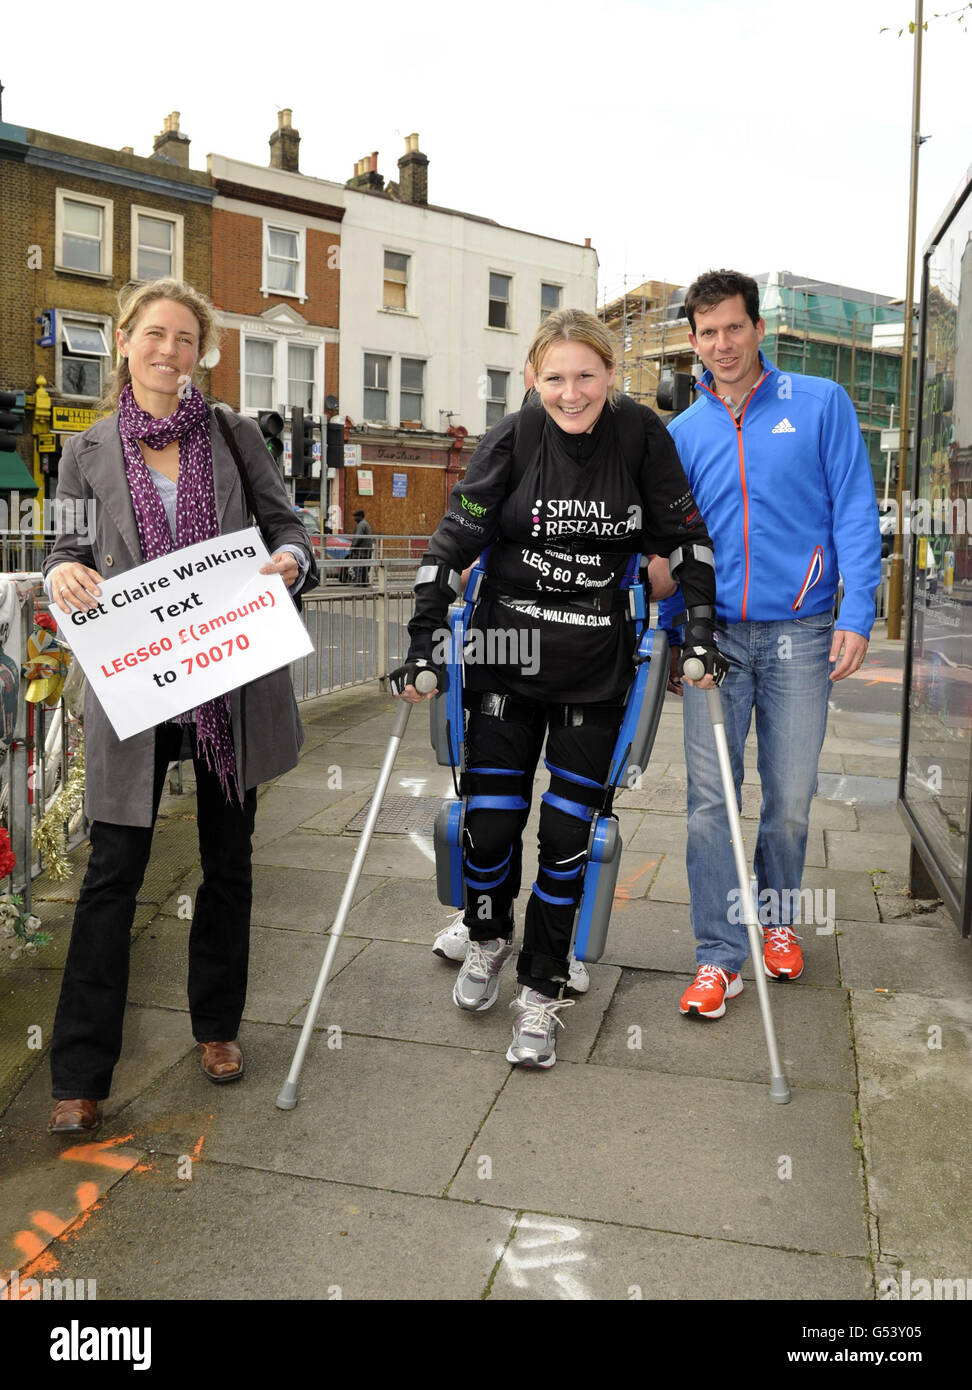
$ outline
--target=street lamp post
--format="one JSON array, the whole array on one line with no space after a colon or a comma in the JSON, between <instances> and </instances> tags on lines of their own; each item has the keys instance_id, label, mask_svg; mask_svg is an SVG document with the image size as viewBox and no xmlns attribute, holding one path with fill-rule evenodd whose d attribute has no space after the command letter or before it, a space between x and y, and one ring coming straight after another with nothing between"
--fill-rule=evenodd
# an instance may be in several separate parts
<instances>
[{"instance_id":1,"label":"street lamp post","mask_svg":"<svg viewBox=\"0 0 972 1390\"><path fill-rule=\"evenodd\" d=\"M903 333L897 491L897 524L893 552L890 558L888 604L888 639L899 640L901 635L903 584L903 502L905 468L908 458L908 440L910 424L910 400L914 333L913 298L915 258L918 161L921 138L919 133L923 7L923 0L916 0L909 209L906 281L903 312Z\"/></svg>"}]
</instances>

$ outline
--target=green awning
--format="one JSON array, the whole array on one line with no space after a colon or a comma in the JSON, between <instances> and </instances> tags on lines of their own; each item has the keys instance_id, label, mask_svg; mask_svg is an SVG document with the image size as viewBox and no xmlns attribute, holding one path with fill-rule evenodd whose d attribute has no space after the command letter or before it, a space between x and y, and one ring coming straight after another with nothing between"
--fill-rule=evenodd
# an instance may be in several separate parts
<instances>
[{"instance_id":1,"label":"green awning","mask_svg":"<svg viewBox=\"0 0 972 1390\"><path fill-rule=\"evenodd\" d=\"M0 492L15 490L32 494L37 493L38 487L18 452L0 452Z\"/></svg>"}]
</instances>

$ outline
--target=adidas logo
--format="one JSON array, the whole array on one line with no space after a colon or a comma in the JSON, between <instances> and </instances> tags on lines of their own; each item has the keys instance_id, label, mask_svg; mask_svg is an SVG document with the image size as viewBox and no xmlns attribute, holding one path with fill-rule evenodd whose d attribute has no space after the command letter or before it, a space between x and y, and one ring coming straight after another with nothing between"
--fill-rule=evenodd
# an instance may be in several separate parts
<instances>
[{"instance_id":1,"label":"adidas logo","mask_svg":"<svg viewBox=\"0 0 972 1390\"><path fill-rule=\"evenodd\" d=\"M795 428L790 422L786 416L770 431L774 434L795 433Z\"/></svg>"}]
</instances>

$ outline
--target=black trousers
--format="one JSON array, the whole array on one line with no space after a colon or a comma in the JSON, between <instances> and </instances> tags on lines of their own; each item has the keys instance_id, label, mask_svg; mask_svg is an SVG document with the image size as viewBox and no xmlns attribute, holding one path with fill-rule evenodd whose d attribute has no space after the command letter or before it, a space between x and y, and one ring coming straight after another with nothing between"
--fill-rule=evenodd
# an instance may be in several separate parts
<instances>
[{"instance_id":1,"label":"black trousers","mask_svg":"<svg viewBox=\"0 0 972 1390\"><path fill-rule=\"evenodd\" d=\"M467 783L469 791L465 821L464 870L468 894L464 921L474 941L513 936L513 903L520 889L523 830L527 820L536 767L546 738L546 761L551 770L550 792L576 808L599 808L624 710L620 702L607 705L569 707L585 716L582 723L565 722L563 706L519 702L520 710L533 705L529 720L505 720L470 708L467 718ZM517 961L518 981L553 998L568 978L570 939L576 907L581 895L591 820L544 801L540 810L538 875L526 908L523 946ZM480 798L523 802L519 809L478 805Z\"/></svg>"},{"instance_id":2,"label":"black trousers","mask_svg":"<svg viewBox=\"0 0 972 1390\"><path fill-rule=\"evenodd\" d=\"M148 828L93 821L90 830L91 854L76 910L51 1046L52 1095L56 1098L104 1099L109 1095L113 1070L120 1056L128 982L131 933L137 898L149 860L155 822L168 764L180 755L184 726L167 722L157 727L153 795L153 826ZM246 994L252 888L251 843L256 807L256 789L245 792L243 807L228 804L216 776L197 754L194 728L189 732L197 785L197 819L203 883L196 894L189 939L188 995L193 1034L197 1041L228 1041L236 1039Z\"/></svg>"}]
</instances>

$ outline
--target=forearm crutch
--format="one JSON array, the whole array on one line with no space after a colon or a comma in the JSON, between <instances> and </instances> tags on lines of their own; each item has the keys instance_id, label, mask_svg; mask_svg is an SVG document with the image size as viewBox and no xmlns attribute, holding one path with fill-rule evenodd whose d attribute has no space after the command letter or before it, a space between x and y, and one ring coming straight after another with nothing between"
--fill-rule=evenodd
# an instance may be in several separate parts
<instances>
[{"instance_id":1,"label":"forearm crutch","mask_svg":"<svg viewBox=\"0 0 972 1390\"><path fill-rule=\"evenodd\" d=\"M770 1100L784 1105L790 1101L790 1093L779 1059L763 962L763 940L756 914L745 856L740 820L725 728L724 714L720 690L716 687L705 690L709 714L715 739L742 906L749 937L757 990L770 1063ZM684 674L689 680L701 680L706 673L702 660L692 657L685 661Z\"/></svg>"},{"instance_id":2,"label":"forearm crutch","mask_svg":"<svg viewBox=\"0 0 972 1390\"><path fill-rule=\"evenodd\" d=\"M291 1110L297 1106L297 1084L336 952L354 896L394 764L411 714L412 703L401 700L365 823L335 920L330 930L330 938L287 1079L283 1084L276 1101L277 1108ZM424 695L436 687L436 676L430 671L419 671L415 681L415 689Z\"/></svg>"}]
</instances>

